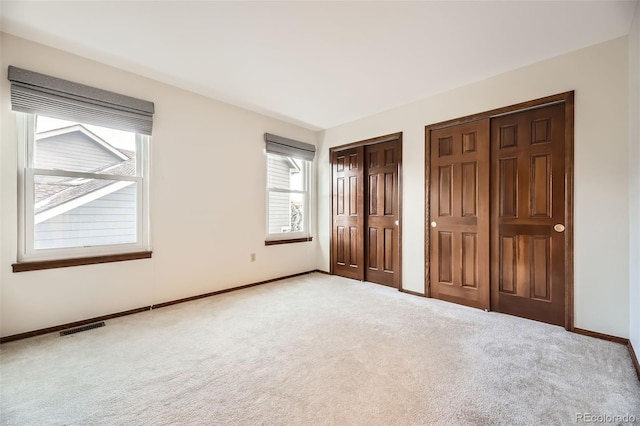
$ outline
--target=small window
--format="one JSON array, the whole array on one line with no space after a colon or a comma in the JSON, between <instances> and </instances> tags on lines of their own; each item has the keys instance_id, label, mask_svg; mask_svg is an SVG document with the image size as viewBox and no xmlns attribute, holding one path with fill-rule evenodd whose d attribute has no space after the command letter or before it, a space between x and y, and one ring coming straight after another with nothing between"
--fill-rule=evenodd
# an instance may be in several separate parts
<instances>
[{"instance_id":1,"label":"small window","mask_svg":"<svg viewBox=\"0 0 640 426\"><path fill-rule=\"evenodd\" d=\"M267 164L267 245L282 242L292 242L311 241L310 224L310 194L312 170L312 164L316 150L314 145L265 132L264 136Z\"/></svg>"},{"instance_id":2,"label":"small window","mask_svg":"<svg viewBox=\"0 0 640 426\"><path fill-rule=\"evenodd\" d=\"M41 115L18 113L21 151L19 173L21 193L21 246L19 261L48 260L132 252L148 250L146 189L148 136L79 122L56 119Z\"/></svg>"},{"instance_id":3,"label":"small window","mask_svg":"<svg viewBox=\"0 0 640 426\"><path fill-rule=\"evenodd\" d=\"M310 177L312 162L280 154L267 153L267 190L268 218L267 222L268 232L267 240L285 240L305 238L309 238L310 234L309 229L309 200Z\"/></svg>"}]
</instances>

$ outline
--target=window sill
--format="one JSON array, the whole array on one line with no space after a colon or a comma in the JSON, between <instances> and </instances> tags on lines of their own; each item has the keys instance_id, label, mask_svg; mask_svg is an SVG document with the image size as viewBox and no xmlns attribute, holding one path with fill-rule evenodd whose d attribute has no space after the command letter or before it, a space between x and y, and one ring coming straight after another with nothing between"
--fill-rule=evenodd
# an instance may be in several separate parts
<instances>
[{"instance_id":1,"label":"window sill","mask_svg":"<svg viewBox=\"0 0 640 426\"><path fill-rule=\"evenodd\" d=\"M86 265L105 263L152 258L152 251L143 251L145 252L140 252L120 254L99 256L80 258L65 259L42 261L37 261L21 262L12 264L13 272L22 272L49 269Z\"/></svg>"},{"instance_id":2,"label":"window sill","mask_svg":"<svg viewBox=\"0 0 640 426\"><path fill-rule=\"evenodd\" d=\"M313 238L311 237L307 237L305 238L286 239L280 240L269 240L265 241L265 246L284 244L294 243L305 242L309 242L313 240Z\"/></svg>"}]
</instances>

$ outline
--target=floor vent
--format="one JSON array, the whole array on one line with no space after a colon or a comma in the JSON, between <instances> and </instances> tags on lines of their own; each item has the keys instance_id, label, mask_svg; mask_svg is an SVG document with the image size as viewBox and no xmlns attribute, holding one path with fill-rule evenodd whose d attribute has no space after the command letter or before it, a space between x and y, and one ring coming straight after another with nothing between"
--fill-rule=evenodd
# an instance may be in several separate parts
<instances>
[{"instance_id":1,"label":"floor vent","mask_svg":"<svg viewBox=\"0 0 640 426\"><path fill-rule=\"evenodd\" d=\"M105 322L97 322L99 323L95 323L82 326L70 329L65 330L60 332L60 336L64 336L93 329L98 328L105 326Z\"/></svg>"}]
</instances>

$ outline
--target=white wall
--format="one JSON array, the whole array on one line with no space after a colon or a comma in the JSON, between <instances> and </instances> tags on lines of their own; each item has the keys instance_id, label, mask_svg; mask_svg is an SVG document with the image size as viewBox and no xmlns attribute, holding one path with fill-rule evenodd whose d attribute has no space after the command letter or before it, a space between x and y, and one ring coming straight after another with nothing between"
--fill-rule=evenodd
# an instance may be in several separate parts
<instances>
[{"instance_id":1,"label":"white wall","mask_svg":"<svg viewBox=\"0 0 640 426\"><path fill-rule=\"evenodd\" d=\"M575 327L623 337L629 334L629 286L628 233L629 229L628 180L628 95L627 37L624 37L574 52L431 97L421 101L325 131L321 134L322 148L318 160L319 212L330 212L330 171L328 153L330 147L400 131L404 132L403 145L403 288L422 293L424 286L424 126L439 122L575 89ZM329 270L329 214L319 216L319 269Z\"/></svg>"},{"instance_id":2,"label":"white wall","mask_svg":"<svg viewBox=\"0 0 640 426\"><path fill-rule=\"evenodd\" d=\"M316 241L264 247L266 230L265 167L263 132L269 132L311 143L316 143L316 134L311 131L219 102L54 49L1 33L0 116L1 245L0 249L1 335L6 336L200 294L314 269L316 264ZM10 110L7 65L12 65L102 88L155 102L154 128L151 144L151 231L153 250L153 259L19 273L11 273L11 266L16 260L17 225L16 184L17 150L14 115ZM255 263L250 262L251 251L258 255Z\"/></svg>"},{"instance_id":3,"label":"white wall","mask_svg":"<svg viewBox=\"0 0 640 426\"><path fill-rule=\"evenodd\" d=\"M630 327L629 338L638 356L640 356L640 1L636 6L636 11L629 38L629 159L630 171L629 175L630 185L630 288L629 294L630 318Z\"/></svg>"}]
</instances>

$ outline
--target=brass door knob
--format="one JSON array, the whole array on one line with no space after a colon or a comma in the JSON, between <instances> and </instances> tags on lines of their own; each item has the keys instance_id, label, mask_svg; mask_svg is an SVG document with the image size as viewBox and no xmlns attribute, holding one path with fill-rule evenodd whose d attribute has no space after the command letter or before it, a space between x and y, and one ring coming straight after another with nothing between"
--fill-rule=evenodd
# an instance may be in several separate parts
<instances>
[{"instance_id":1,"label":"brass door knob","mask_svg":"<svg viewBox=\"0 0 640 426\"><path fill-rule=\"evenodd\" d=\"M554 226L554 230L559 233L564 232L565 228L565 226L561 224L557 224Z\"/></svg>"},{"instance_id":2,"label":"brass door knob","mask_svg":"<svg viewBox=\"0 0 640 426\"><path fill-rule=\"evenodd\" d=\"M438 224L434 221L431 222L431 227L435 228L437 225Z\"/></svg>"}]
</instances>

